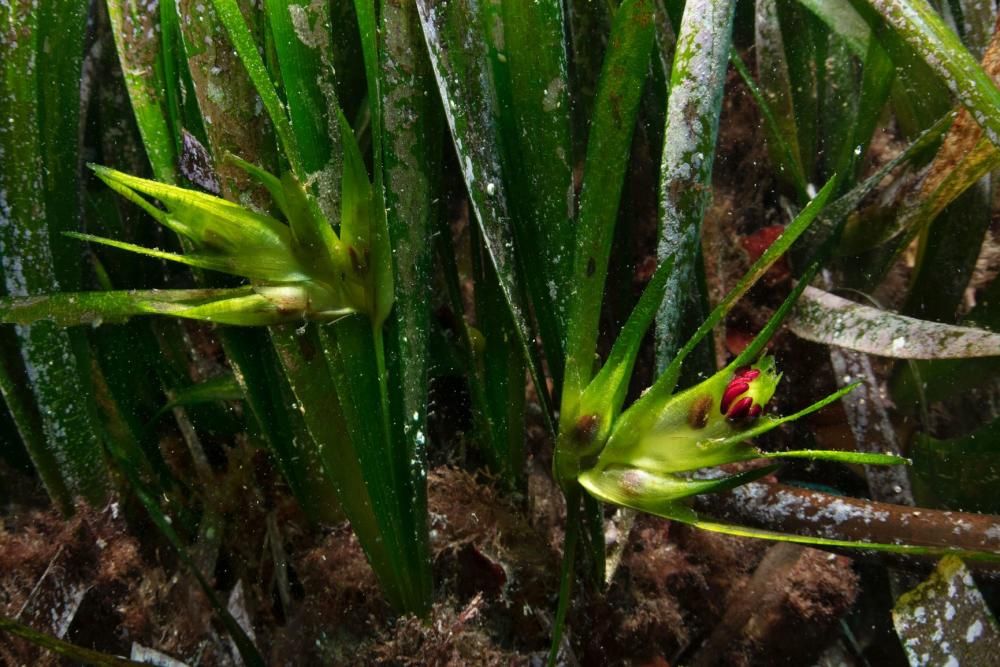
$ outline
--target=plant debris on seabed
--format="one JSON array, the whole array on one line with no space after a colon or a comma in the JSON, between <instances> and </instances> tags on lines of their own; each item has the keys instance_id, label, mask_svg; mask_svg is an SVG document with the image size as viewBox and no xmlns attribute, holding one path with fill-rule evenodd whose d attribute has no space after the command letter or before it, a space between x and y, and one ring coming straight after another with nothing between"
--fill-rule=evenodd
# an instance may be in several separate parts
<instances>
[{"instance_id":1,"label":"plant debris on seabed","mask_svg":"<svg viewBox=\"0 0 1000 667\"><path fill-rule=\"evenodd\" d=\"M242 611L259 646L269 648L269 664L536 665L548 644L559 556L547 528L559 521L560 501L548 475L536 466L531 481L530 514L502 499L488 481L452 467L437 468L429 478L438 600L428 620L392 617L356 539L344 525L318 534L305 531L303 518L287 503L276 509L286 542L289 606L286 614L273 559L257 554L236 584L225 553L216 565L216 584L242 589L242 600L229 608ZM645 517L637 521L610 587L605 593L580 596L573 609L573 629L585 638L582 651L566 659L584 664L671 664L680 655L698 656L703 664L743 664L815 658L857 596L859 585L848 558L790 545L772 547L757 541L709 534ZM0 597L3 613L82 645L125 656L142 645L199 665L234 665L235 655L221 630L213 628L211 607L191 577L178 573L177 566L164 552L144 552L140 536L131 533L117 503L99 510L82 506L68 523L52 512L36 509L7 516L0 539ZM0 642L2 664L60 664L59 659L22 640L6 636ZM238 518L238 525L265 520L262 511Z\"/></svg>"}]
</instances>

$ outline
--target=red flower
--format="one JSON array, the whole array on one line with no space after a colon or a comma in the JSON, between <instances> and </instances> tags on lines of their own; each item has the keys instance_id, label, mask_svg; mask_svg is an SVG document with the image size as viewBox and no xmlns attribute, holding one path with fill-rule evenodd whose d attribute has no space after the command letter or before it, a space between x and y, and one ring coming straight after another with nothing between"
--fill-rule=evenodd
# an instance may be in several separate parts
<instances>
[{"instance_id":1,"label":"red flower","mask_svg":"<svg viewBox=\"0 0 1000 667\"><path fill-rule=\"evenodd\" d=\"M752 368L746 368L738 370L724 391L720 404L720 411L730 420L734 421L754 419L762 413L763 406L754 390L755 380L760 377L762 371Z\"/></svg>"}]
</instances>

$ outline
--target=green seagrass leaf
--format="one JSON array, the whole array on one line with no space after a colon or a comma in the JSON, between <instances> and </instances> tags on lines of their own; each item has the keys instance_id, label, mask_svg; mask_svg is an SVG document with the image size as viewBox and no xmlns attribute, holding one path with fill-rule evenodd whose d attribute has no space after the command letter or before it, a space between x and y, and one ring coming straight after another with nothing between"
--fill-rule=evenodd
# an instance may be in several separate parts
<instances>
[{"instance_id":1,"label":"green seagrass leaf","mask_svg":"<svg viewBox=\"0 0 1000 667\"><path fill-rule=\"evenodd\" d=\"M299 266L289 255L269 252L265 250L233 256L199 253L178 254L82 233L65 233L70 237L111 247L150 257L179 263L194 267L236 275L255 280L278 282L297 282L310 280L310 276L302 272Z\"/></svg>"},{"instance_id":2,"label":"green seagrass leaf","mask_svg":"<svg viewBox=\"0 0 1000 667\"><path fill-rule=\"evenodd\" d=\"M983 128L988 138L996 145L1000 145L1000 91L977 61L962 44L959 38L948 26L927 0L868 0L869 4L894 30L931 68L957 99L972 115Z\"/></svg>"}]
</instances>

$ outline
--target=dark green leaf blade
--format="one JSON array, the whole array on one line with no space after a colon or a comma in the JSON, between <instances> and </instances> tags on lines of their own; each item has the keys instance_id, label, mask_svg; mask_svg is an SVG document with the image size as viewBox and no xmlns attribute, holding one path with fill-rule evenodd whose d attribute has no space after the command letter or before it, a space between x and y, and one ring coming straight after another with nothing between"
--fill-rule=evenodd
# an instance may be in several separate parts
<instances>
[{"instance_id":1,"label":"dark green leaf blade","mask_svg":"<svg viewBox=\"0 0 1000 667\"><path fill-rule=\"evenodd\" d=\"M414 496L416 484L423 484L423 478L413 469L423 462L404 460L393 438L382 382L388 380L380 370L376 355L381 336L376 337L367 318L355 315L320 329L321 341L338 393L348 434L351 438L379 528L379 535L388 558L388 568L382 579L392 582L389 594L400 609L423 614L430 605L427 588L427 562L413 556L422 545L413 542L417 530L427 530L426 524L417 525L410 506L421 500Z\"/></svg>"},{"instance_id":2,"label":"dark green leaf blade","mask_svg":"<svg viewBox=\"0 0 1000 667\"><path fill-rule=\"evenodd\" d=\"M407 568L414 582L415 593L411 608L418 613L425 613L432 598L426 490L430 301L427 296L433 282L431 224L439 212L441 148L444 136L444 118L437 99L426 92L434 87L433 72L425 49L416 5L383 2L380 15L382 39L378 65L381 107L382 147L381 167L384 173L375 183L382 183L388 244L391 248L393 309L385 325L384 343L387 361L389 405L392 426L393 454L407 473L406 488L411 495L401 505L406 521Z\"/></svg>"},{"instance_id":3,"label":"dark green leaf blade","mask_svg":"<svg viewBox=\"0 0 1000 667\"><path fill-rule=\"evenodd\" d=\"M302 161L301 165L308 189L313 195L320 209L328 220L336 220L339 214L340 130L337 120L339 112L330 29L330 9L328 3L287 2L280 0L267 0L264 4L269 26L272 34L291 126Z\"/></svg>"},{"instance_id":4,"label":"dark green leaf blade","mask_svg":"<svg viewBox=\"0 0 1000 667\"><path fill-rule=\"evenodd\" d=\"M572 281L575 288L570 300L566 366L562 412L564 418L576 419L576 404L592 377L600 315L615 224L642 89L649 67L654 35L651 4L645 0L627 0L617 11L599 82L595 110L587 146Z\"/></svg>"},{"instance_id":5,"label":"dark green leaf blade","mask_svg":"<svg viewBox=\"0 0 1000 667\"><path fill-rule=\"evenodd\" d=\"M483 434L487 456L493 468L515 489L523 481L524 461L525 402L524 381L525 370L523 357L509 343L510 337L516 336L513 323L504 305L497 276L480 243L478 234L473 234L473 275L476 287L476 322L481 332L482 349L472 348L472 361L476 368L471 371L481 376L483 406L490 433Z\"/></svg>"},{"instance_id":6,"label":"dark green leaf blade","mask_svg":"<svg viewBox=\"0 0 1000 667\"><path fill-rule=\"evenodd\" d=\"M78 266L59 231L79 224L79 84L62 80L66 73L81 70L86 14L78 3L50 3L43 8L30 4L5 5L0 16L0 113L6 119L0 131L0 152L4 156L0 177L0 251L2 258L3 292L16 298L57 290L63 280L70 288L80 280ZM81 333L61 331L48 322L16 329L21 360L11 355L7 361L21 367L29 381L28 386L7 388L22 394L11 402L30 411L28 405L34 401L45 437L44 448L50 449L69 492L99 503L104 496L107 482L100 435L88 384L89 349ZM32 425L25 421L19 427L28 446L40 444ZM47 42L63 32L69 41L59 49L45 49ZM20 376L23 371L11 368L7 374L8 380ZM62 490L52 487L53 499L60 499ZM65 119L60 104L71 109ZM27 414L12 407L14 417ZM40 463L48 456L38 455Z\"/></svg>"},{"instance_id":7,"label":"dark green leaf blade","mask_svg":"<svg viewBox=\"0 0 1000 667\"><path fill-rule=\"evenodd\" d=\"M485 5L482 18L482 33L489 43L489 54L500 116L498 120L508 191L517 194L510 203L520 260L525 269L525 279L557 392L561 382L568 314L566 304L572 293L571 279L574 245L575 194L573 180L568 70L562 4L555 2L532 3L519 0L507 0L497 5Z\"/></svg>"},{"instance_id":8,"label":"dark green leaf blade","mask_svg":"<svg viewBox=\"0 0 1000 667\"><path fill-rule=\"evenodd\" d=\"M451 133L470 198L471 207L500 280L503 295L516 326L518 342L526 358L546 416L551 416L548 394L534 342L534 333L530 324L530 314L524 293L524 285L511 226L511 208L508 182L503 169L502 144L497 132L497 112L495 94L487 85L490 75L485 50L478 39L468 39L468 31L478 24L478 16L473 6L465 0L442 4L419 0L417 4L424 35Z\"/></svg>"}]
</instances>

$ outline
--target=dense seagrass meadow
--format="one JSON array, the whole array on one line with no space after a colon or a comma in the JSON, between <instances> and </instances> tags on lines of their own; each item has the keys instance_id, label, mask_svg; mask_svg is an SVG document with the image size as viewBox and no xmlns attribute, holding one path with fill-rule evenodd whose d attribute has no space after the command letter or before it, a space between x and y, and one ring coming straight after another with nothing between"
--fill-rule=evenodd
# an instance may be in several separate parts
<instances>
[{"instance_id":1,"label":"dense seagrass meadow","mask_svg":"<svg viewBox=\"0 0 1000 667\"><path fill-rule=\"evenodd\" d=\"M0 665L296 666L300 665L501 666L990 666L1000 657L1000 46L997 4L986 0L0 0Z\"/></svg>"}]
</instances>

